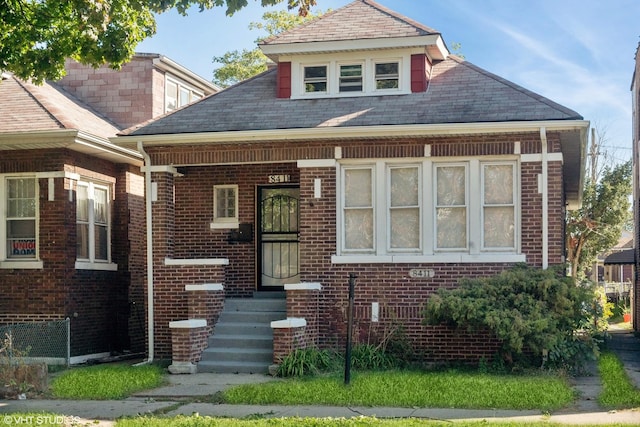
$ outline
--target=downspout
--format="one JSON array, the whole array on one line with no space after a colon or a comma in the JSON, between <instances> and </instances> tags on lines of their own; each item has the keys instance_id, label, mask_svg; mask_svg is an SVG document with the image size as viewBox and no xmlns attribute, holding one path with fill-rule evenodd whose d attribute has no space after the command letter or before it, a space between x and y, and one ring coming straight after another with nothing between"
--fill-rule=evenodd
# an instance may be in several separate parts
<instances>
[{"instance_id":1,"label":"downspout","mask_svg":"<svg viewBox=\"0 0 640 427\"><path fill-rule=\"evenodd\" d=\"M548 232L549 226L548 209L549 205L548 188L548 144L546 130L545 126L540 128L540 129L542 170L541 182L542 190L542 268L547 270L549 259L549 241Z\"/></svg>"},{"instance_id":2,"label":"downspout","mask_svg":"<svg viewBox=\"0 0 640 427\"><path fill-rule=\"evenodd\" d=\"M153 292L154 288L153 279L153 268L152 207L151 161L150 157L144 150L142 141L138 141L137 146L138 150L143 156L145 168L145 198L146 220L146 247L147 269L147 295L148 351L148 359L139 364L145 364L153 362L154 358L154 303Z\"/></svg>"}]
</instances>

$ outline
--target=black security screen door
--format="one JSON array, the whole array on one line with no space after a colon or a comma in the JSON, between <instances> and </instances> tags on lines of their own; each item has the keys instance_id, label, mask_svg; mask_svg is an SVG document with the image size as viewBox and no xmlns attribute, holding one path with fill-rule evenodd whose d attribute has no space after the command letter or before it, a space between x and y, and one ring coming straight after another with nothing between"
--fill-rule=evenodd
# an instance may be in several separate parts
<instances>
[{"instance_id":1,"label":"black security screen door","mask_svg":"<svg viewBox=\"0 0 640 427\"><path fill-rule=\"evenodd\" d=\"M285 283L299 283L299 187L282 186L278 187L259 187L258 195L259 213L258 223L260 224L258 238L259 282L257 287L261 290L282 290Z\"/></svg>"}]
</instances>

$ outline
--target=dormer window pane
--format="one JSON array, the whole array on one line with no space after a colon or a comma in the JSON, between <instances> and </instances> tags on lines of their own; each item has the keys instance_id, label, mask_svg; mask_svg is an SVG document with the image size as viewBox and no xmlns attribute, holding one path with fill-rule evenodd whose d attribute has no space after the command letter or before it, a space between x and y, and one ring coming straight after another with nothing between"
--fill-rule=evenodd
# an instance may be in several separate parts
<instances>
[{"instance_id":1,"label":"dormer window pane","mask_svg":"<svg viewBox=\"0 0 640 427\"><path fill-rule=\"evenodd\" d=\"M375 79L376 89L380 90L389 89L399 89L399 64L396 62L391 62L389 63L379 63L375 64Z\"/></svg>"},{"instance_id":2,"label":"dormer window pane","mask_svg":"<svg viewBox=\"0 0 640 427\"><path fill-rule=\"evenodd\" d=\"M356 91L361 92L363 88L362 79L362 65L346 65L340 66L340 73L339 92L354 92Z\"/></svg>"},{"instance_id":3,"label":"dormer window pane","mask_svg":"<svg viewBox=\"0 0 640 427\"><path fill-rule=\"evenodd\" d=\"M304 67L304 85L306 93L321 92L327 92L327 66L312 66L310 67Z\"/></svg>"}]
</instances>

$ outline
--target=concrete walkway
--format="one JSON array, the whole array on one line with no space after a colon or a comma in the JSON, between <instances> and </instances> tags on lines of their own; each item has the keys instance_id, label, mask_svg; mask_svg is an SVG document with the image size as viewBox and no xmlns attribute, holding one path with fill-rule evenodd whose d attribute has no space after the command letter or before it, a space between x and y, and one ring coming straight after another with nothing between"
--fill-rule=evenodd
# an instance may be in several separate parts
<instances>
[{"instance_id":1,"label":"concrete walkway","mask_svg":"<svg viewBox=\"0 0 640 427\"><path fill-rule=\"evenodd\" d=\"M103 420L95 426L111 426L117 417L150 414L173 416L198 414L204 416L241 418L249 416L278 417L337 417L374 416L380 418L398 418L411 417L438 420L497 420L527 422L544 421L571 424L614 424L640 425L640 409L620 411L605 411L597 405L597 397L601 389L601 383L593 364L591 375L572 379L572 384L580 394L580 399L571 407L550 415L543 414L538 411L442 409L432 408L338 407L306 405L298 406L266 405L239 405L217 404L213 395L233 385L280 380L266 375L230 374L217 374L173 375L168 377L169 385L139 393L132 397L121 401L16 400L0 400L0 419L6 424L24 424L24 420L13 418L11 413L20 412L46 411L66 415L64 421L69 425L81 425L92 420ZM625 364L625 370L640 389L640 340L628 330L614 327L610 331L609 348L616 352Z\"/></svg>"}]
</instances>

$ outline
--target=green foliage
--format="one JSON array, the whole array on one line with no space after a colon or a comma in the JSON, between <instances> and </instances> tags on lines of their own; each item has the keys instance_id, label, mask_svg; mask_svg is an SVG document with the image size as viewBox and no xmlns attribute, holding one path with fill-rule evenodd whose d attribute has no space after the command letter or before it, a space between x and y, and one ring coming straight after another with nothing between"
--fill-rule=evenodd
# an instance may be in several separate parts
<instances>
[{"instance_id":1,"label":"green foliage","mask_svg":"<svg viewBox=\"0 0 640 427\"><path fill-rule=\"evenodd\" d=\"M545 375L490 375L452 370L441 372L432 372L401 370L357 372L352 376L350 384L345 386L342 375L321 376L301 379L294 379L233 387L224 392L224 402L234 404L267 404L300 405L310 404L340 406L395 407L469 408L530 409L551 410L563 407L573 400L574 394L565 380L557 376Z\"/></svg>"},{"instance_id":2,"label":"green foliage","mask_svg":"<svg viewBox=\"0 0 640 427\"><path fill-rule=\"evenodd\" d=\"M490 331L502 344L502 355L508 363L512 362L515 356L523 355L526 350L542 356L543 350L558 350L571 341L575 331L582 329L589 323L590 313L585 309L594 305L593 287L587 286L576 286L570 278L562 277L556 269L543 270L520 265L493 277L462 280L458 288L450 289L441 289L427 301L424 312L425 322L432 325L444 324L471 332Z\"/></svg>"},{"instance_id":3,"label":"green foliage","mask_svg":"<svg viewBox=\"0 0 640 427\"><path fill-rule=\"evenodd\" d=\"M245 49L241 51L235 50L227 52L221 56L213 57L213 63L221 65L213 71L213 82L219 86L223 87L227 87L247 79L267 70L268 59L258 47L251 50ZM316 18L322 15L322 11L317 14L307 14L303 15L290 13L286 11L265 12L262 17L262 22L253 22L249 24L249 29L265 30L268 36L259 38L255 41L258 43L268 37L273 36L293 28L305 22Z\"/></svg>"},{"instance_id":4,"label":"green foliage","mask_svg":"<svg viewBox=\"0 0 640 427\"><path fill-rule=\"evenodd\" d=\"M379 370L390 369L396 367L397 363L394 357L383 351L379 346L375 346L371 344L359 344L354 346L353 346L351 354L351 364L354 369L361 370Z\"/></svg>"},{"instance_id":5,"label":"green foliage","mask_svg":"<svg viewBox=\"0 0 640 427\"><path fill-rule=\"evenodd\" d=\"M155 365L132 366L121 364L107 364L72 369L65 372L55 378L50 387L52 395L57 398L68 399L90 399L97 400L122 399L137 391L153 388L163 384L163 369Z\"/></svg>"},{"instance_id":6,"label":"green foliage","mask_svg":"<svg viewBox=\"0 0 640 427\"><path fill-rule=\"evenodd\" d=\"M630 198L632 191L632 163L630 159L625 163L605 168L600 179L596 181L592 179L585 182L583 193L583 201L580 209L568 212L566 227L567 260L571 264L572 274L580 280L584 277L585 273L592 265L598 255L610 249L617 243L622 231L630 216Z\"/></svg>"},{"instance_id":7,"label":"green foliage","mask_svg":"<svg viewBox=\"0 0 640 427\"><path fill-rule=\"evenodd\" d=\"M323 350L313 347L304 349L297 349L285 357L278 368L278 375L284 377L298 377L317 374L321 372L326 371L337 366L337 358L336 354L328 350Z\"/></svg>"},{"instance_id":8,"label":"green foliage","mask_svg":"<svg viewBox=\"0 0 640 427\"><path fill-rule=\"evenodd\" d=\"M601 355L598 363L598 367L603 384L603 390L601 394L598 398L598 401L603 407L619 409L640 407L640 390L634 387L626 373L623 365L616 355L610 352L606 352Z\"/></svg>"},{"instance_id":9,"label":"green foliage","mask_svg":"<svg viewBox=\"0 0 640 427\"><path fill-rule=\"evenodd\" d=\"M231 15L247 5L247 0L114 0L106 1L84 0L0 0L0 70L9 71L24 79L31 79L39 83L46 79L56 80L65 75L64 66L66 58L72 58L82 63L97 66L108 63L115 68L130 60L140 42L155 33L156 27L153 13L160 13L175 8L184 15L191 6L198 6L200 11L217 7L226 7L226 14ZM315 5L315 0L286 0L290 10L296 8L301 16L307 15L310 7ZM261 0L262 7L280 3L285 0Z\"/></svg>"}]
</instances>

